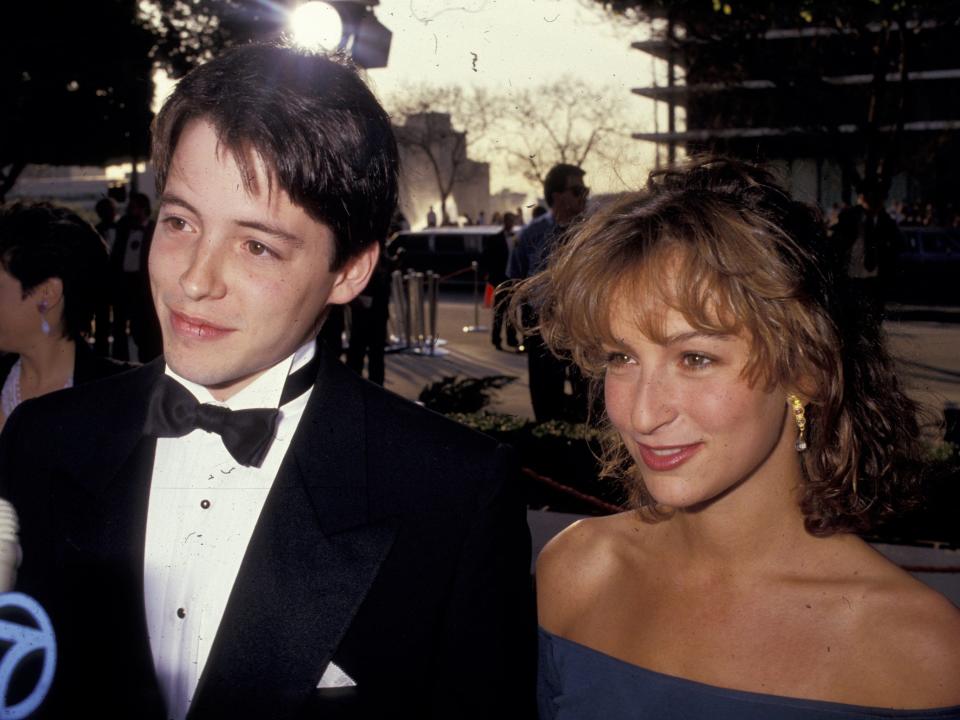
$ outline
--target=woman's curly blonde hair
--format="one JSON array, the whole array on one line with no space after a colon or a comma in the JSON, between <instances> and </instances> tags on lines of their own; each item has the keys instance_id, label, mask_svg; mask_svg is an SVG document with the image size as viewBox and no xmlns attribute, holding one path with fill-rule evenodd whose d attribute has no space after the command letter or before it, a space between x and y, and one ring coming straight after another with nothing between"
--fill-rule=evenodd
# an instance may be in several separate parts
<instances>
[{"instance_id":1,"label":"woman's curly blonde hair","mask_svg":"<svg viewBox=\"0 0 960 720\"><path fill-rule=\"evenodd\" d=\"M806 480L800 504L808 531L821 536L843 531L866 531L886 516L913 503L917 493L921 467L918 408L901 390L878 325L849 292L844 274L834 271L831 251L818 213L808 205L793 201L765 170L729 159L711 158L651 174L646 190L624 195L599 208L557 246L545 271L521 284L512 295L513 317L521 317L523 308L534 309L537 330L554 353L571 358L594 382L595 394L602 388L605 363L604 345L615 344L609 325L613 304L634 301L641 329L656 341L664 307L673 307L698 331L743 335L750 340L752 353L744 374L749 382L795 389L807 398L808 450L801 456ZM605 416L600 421L604 439L604 474L623 479L633 505L649 520L668 515L652 503L639 469Z\"/></svg>"}]
</instances>

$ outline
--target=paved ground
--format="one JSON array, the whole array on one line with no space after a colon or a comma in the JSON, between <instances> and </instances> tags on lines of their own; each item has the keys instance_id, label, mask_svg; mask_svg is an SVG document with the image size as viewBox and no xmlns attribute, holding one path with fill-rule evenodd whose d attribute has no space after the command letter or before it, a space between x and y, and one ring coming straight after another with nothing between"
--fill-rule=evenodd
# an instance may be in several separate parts
<instances>
[{"instance_id":1,"label":"paved ground","mask_svg":"<svg viewBox=\"0 0 960 720\"><path fill-rule=\"evenodd\" d=\"M470 296L447 294L440 298L437 315L441 354L434 356L406 352L389 354L387 358L386 387L401 395L415 400L425 385L451 375L482 377L493 375L510 375L518 378L514 383L497 392L495 405L491 409L532 419L526 376L526 356L496 350L491 344L489 331L465 334L462 328L475 324L474 307ZM960 409L960 308L925 308L906 306L891 306L890 313L894 319L887 322L886 330L904 382L911 394L938 410L950 404ZM480 307L475 315L480 325L490 328L491 310Z\"/></svg>"},{"instance_id":2,"label":"paved ground","mask_svg":"<svg viewBox=\"0 0 960 720\"><path fill-rule=\"evenodd\" d=\"M492 311L481 307L475 308L471 298L462 294L441 296L437 314L439 341L437 354L402 352L388 354L386 362L386 388L415 401L424 387L447 376L461 375L465 377L480 378L495 375L516 376L516 381L495 393L495 402L489 409L533 419L527 383L527 357L515 352L497 351L491 342L490 330ZM464 332L463 328L478 325L488 328L481 332Z\"/></svg>"}]
</instances>

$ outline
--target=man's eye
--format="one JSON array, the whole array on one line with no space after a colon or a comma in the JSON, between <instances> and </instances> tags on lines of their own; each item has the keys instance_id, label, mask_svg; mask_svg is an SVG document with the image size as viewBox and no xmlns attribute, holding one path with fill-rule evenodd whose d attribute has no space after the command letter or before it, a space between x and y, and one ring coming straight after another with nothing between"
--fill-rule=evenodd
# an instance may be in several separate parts
<instances>
[{"instance_id":1,"label":"man's eye","mask_svg":"<svg viewBox=\"0 0 960 720\"><path fill-rule=\"evenodd\" d=\"M702 369L712 364L713 359L701 353L692 352L690 353L685 353L682 358L682 364L686 367L693 369Z\"/></svg>"},{"instance_id":2,"label":"man's eye","mask_svg":"<svg viewBox=\"0 0 960 720\"><path fill-rule=\"evenodd\" d=\"M259 256L270 254L269 248L264 244L257 241L247 241L247 249L252 255Z\"/></svg>"},{"instance_id":3,"label":"man's eye","mask_svg":"<svg viewBox=\"0 0 960 720\"><path fill-rule=\"evenodd\" d=\"M182 218L175 216L168 216L161 221L168 226L172 230L178 232L183 232L189 229L188 223Z\"/></svg>"}]
</instances>

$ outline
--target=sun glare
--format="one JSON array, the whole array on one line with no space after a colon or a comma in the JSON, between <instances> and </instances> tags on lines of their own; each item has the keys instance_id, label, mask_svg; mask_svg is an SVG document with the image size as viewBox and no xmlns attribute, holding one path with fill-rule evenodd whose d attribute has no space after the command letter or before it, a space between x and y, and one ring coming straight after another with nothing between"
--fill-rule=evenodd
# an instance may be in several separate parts
<instances>
[{"instance_id":1,"label":"sun glare","mask_svg":"<svg viewBox=\"0 0 960 720\"><path fill-rule=\"evenodd\" d=\"M313 0L299 6L289 16L289 26L295 42L302 47L315 50L334 50L340 43L342 32L342 21L337 11L329 3Z\"/></svg>"}]
</instances>

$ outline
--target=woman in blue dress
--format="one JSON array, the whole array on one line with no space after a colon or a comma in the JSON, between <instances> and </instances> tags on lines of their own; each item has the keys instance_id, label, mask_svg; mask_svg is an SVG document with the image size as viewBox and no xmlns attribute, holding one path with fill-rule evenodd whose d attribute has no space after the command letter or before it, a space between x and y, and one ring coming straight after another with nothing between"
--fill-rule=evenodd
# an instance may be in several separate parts
<instances>
[{"instance_id":1,"label":"woman in blue dress","mask_svg":"<svg viewBox=\"0 0 960 720\"><path fill-rule=\"evenodd\" d=\"M960 718L960 610L884 558L857 536L915 500L922 461L916 405L902 393L877 327L865 327L857 304L829 265L822 227L813 209L791 200L765 171L731 161L714 158L652 175L647 190L611 201L584 222L556 252L546 272L528 281L514 302L530 302L540 309L540 330L554 352L570 355L603 393L606 470L624 480L633 508L626 513L580 521L559 535L541 552L536 573L542 648L539 703L542 718L916 718Z\"/></svg>"}]
</instances>

